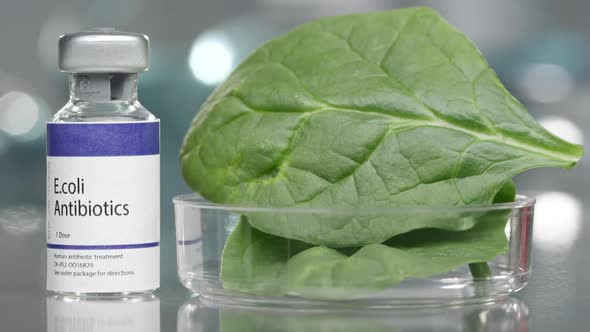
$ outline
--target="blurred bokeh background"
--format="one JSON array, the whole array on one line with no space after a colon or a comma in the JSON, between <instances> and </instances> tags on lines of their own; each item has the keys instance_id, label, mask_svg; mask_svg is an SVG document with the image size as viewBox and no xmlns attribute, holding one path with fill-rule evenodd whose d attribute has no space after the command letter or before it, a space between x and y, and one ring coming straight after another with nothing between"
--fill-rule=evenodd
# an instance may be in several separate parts
<instances>
[{"instance_id":1,"label":"blurred bokeh background","mask_svg":"<svg viewBox=\"0 0 590 332\"><path fill-rule=\"evenodd\" d=\"M140 101L162 120L162 266L164 287L179 287L175 275L174 233L171 197L189 191L181 178L177 159L181 142L190 122L207 96L248 53L265 41L301 23L321 16L389 9L406 6L425 5L435 7L451 22L475 41L509 89L541 123L561 137L588 146L590 139L590 63L590 25L587 20L590 2L582 0L469 0L396 1L376 0L222 0L208 1L185 0L0 0L0 251L1 273L14 274L15 283L32 291L44 289L44 271L45 121L67 101L67 76L56 69L57 37L62 34L95 27L113 27L121 30L145 33L151 37L151 69L140 76ZM516 178L520 191L535 193L539 203L535 231L535 278L527 291L533 298L546 296L534 291L536 278L553 278L558 274L568 282L585 287L590 280L570 271L590 265L589 259L580 251L582 242L590 240L590 227L583 226L584 210L590 199L590 175L586 156L579 167L571 171L548 169L530 171ZM32 252L30 243L37 243L38 253L29 257L32 270L4 269L5 265L19 258L18 252ZM587 292L562 297L576 303L561 303L559 298L550 299L556 308L590 301Z\"/></svg>"}]
</instances>

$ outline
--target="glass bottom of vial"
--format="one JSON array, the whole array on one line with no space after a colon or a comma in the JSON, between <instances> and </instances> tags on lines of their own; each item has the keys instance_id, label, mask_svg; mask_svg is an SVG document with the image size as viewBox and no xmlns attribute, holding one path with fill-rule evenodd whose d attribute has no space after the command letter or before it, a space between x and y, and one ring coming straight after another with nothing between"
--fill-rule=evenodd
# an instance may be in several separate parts
<instances>
[{"instance_id":1,"label":"glass bottom of vial","mask_svg":"<svg viewBox=\"0 0 590 332\"><path fill-rule=\"evenodd\" d=\"M144 299L142 298L153 296L153 292L157 289L151 289L149 290L136 291L122 292L68 292L48 290L47 291L48 296L58 298L69 299L97 299L106 300L110 299L118 301L127 299L131 300L136 299Z\"/></svg>"}]
</instances>

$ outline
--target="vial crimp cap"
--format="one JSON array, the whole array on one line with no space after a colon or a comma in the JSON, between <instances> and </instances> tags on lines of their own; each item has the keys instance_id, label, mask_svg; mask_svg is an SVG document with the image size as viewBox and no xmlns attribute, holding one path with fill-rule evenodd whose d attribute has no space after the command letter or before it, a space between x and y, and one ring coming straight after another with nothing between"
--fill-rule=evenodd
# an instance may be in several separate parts
<instances>
[{"instance_id":1,"label":"vial crimp cap","mask_svg":"<svg viewBox=\"0 0 590 332\"><path fill-rule=\"evenodd\" d=\"M137 73L147 70L149 66L149 40L147 36L142 34L123 32L108 28L102 28L64 35L59 37L58 66L61 71L72 73Z\"/></svg>"}]
</instances>

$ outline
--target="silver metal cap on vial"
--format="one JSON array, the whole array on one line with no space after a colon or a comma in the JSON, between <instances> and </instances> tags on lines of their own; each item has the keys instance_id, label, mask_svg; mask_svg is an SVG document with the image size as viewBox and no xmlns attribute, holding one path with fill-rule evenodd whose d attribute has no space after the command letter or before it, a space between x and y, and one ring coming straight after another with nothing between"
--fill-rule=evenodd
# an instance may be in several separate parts
<instances>
[{"instance_id":1,"label":"silver metal cap on vial","mask_svg":"<svg viewBox=\"0 0 590 332\"><path fill-rule=\"evenodd\" d=\"M73 73L136 73L144 71L149 67L149 40L147 36L142 34L122 32L112 29L92 29L94 30L63 35L59 39L59 45L58 66L61 71Z\"/></svg>"}]
</instances>

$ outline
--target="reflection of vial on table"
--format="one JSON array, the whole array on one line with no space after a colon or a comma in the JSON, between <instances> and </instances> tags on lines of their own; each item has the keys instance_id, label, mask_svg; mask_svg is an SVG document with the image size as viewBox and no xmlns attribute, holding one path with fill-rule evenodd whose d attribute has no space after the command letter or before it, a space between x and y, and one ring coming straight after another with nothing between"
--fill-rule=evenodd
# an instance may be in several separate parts
<instances>
[{"instance_id":1,"label":"reflection of vial on table","mask_svg":"<svg viewBox=\"0 0 590 332\"><path fill-rule=\"evenodd\" d=\"M98 29L62 36L59 41L59 66L61 70L70 73L70 99L47 126L47 290L72 294L122 294L149 292L159 287L159 220L160 216L159 149L159 120L137 101L137 73L148 69L148 40L146 35L119 32L111 29Z\"/></svg>"},{"instance_id":2,"label":"reflection of vial on table","mask_svg":"<svg viewBox=\"0 0 590 332\"><path fill-rule=\"evenodd\" d=\"M140 296L124 298L111 298L107 297L95 298L71 298L59 295L46 297L47 320L47 332L54 332L149 332L160 332L160 312L159 299L150 293Z\"/></svg>"}]
</instances>

